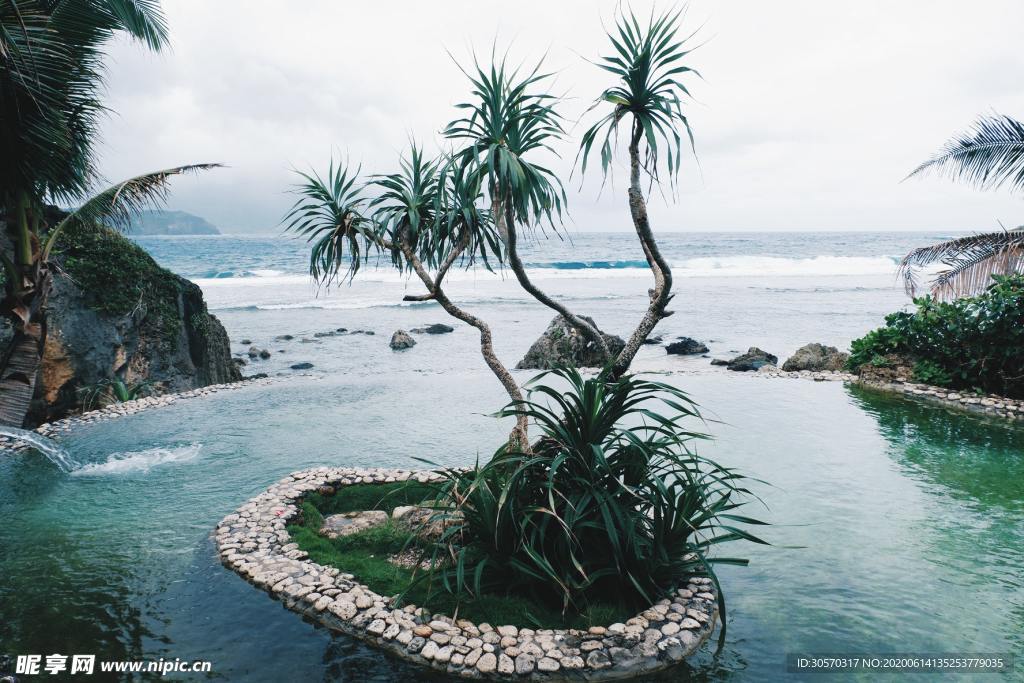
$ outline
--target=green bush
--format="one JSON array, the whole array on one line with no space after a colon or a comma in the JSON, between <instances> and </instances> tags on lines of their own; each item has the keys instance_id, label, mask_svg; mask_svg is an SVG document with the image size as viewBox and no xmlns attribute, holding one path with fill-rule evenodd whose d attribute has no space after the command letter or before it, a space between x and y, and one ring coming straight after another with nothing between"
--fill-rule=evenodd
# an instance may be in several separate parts
<instances>
[{"instance_id":1,"label":"green bush","mask_svg":"<svg viewBox=\"0 0 1024 683\"><path fill-rule=\"evenodd\" d=\"M705 436L685 429L683 419L700 417L694 404L683 392L671 386L627 376L611 383L599 377L584 380L577 370L559 369L535 378L528 401L508 406L500 415L526 414L543 432L530 453L513 452L503 447L491 461L468 472L448 471L435 501L439 515L451 516L433 558L452 557L449 563L434 562L428 578L440 588L465 597L499 591L534 597L567 613L584 612L590 604L614 602L632 609L644 608L693 575L710 576L717 585L711 562L747 563L743 560L707 557L712 545L742 539L762 542L740 527L761 522L734 514L748 494L742 476L693 452L691 442ZM565 391L537 381L550 374L569 385Z\"/></svg>"},{"instance_id":2,"label":"green bush","mask_svg":"<svg viewBox=\"0 0 1024 683\"><path fill-rule=\"evenodd\" d=\"M893 313L886 317L886 326L871 332L852 343L849 367L855 370L877 357L893 353L907 356L915 362L914 376L923 382L962 389L977 389L1012 397L1024 397L1024 275L995 276L993 284L980 296L944 302L927 297L915 299L917 311Z\"/></svg>"}]
</instances>

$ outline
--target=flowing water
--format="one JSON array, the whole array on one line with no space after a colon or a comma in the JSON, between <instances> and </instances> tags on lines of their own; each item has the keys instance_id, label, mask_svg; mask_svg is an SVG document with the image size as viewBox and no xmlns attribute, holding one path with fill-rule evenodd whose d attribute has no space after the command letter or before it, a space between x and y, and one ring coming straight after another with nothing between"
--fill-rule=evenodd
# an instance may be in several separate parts
<instances>
[{"instance_id":1,"label":"flowing water","mask_svg":"<svg viewBox=\"0 0 1024 683\"><path fill-rule=\"evenodd\" d=\"M50 439L28 430L4 426L0 426L0 436L9 438L31 447L51 461L61 472L68 473L80 466L64 448Z\"/></svg>"},{"instance_id":2,"label":"flowing water","mask_svg":"<svg viewBox=\"0 0 1024 683\"><path fill-rule=\"evenodd\" d=\"M370 281L314 298L292 244L242 237L144 241L161 260L196 278L197 259L235 273L276 268L281 273L201 280L211 306L228 328L238 354L244 337L274 353L270 360L250 363L249 371L287 372L289 363L310 360L319 374L185 401L63 434L60 443L82 464L64 474L36 452L0 452L0 654L95 654L101 660L211 660L213 681L415 681L435 678L306 622L220 565L210 535L218 520L287 472L318 465L415 467L417 457L455 466L488 457L509 426L487 415L504 403L478 353L475 331L457 324L454 334L418 337L417 347L392 353L386 346L394 328L449 321L434 305L396 306L405 284L390 274L367 272ZM702 452L768 483L756 487L766 506L750 512L774 524L762 533L773 543L769 548L749 544L729 550L751 559L750 567L721 570L731 621L725 652L716 658L706 649L663 681L767 681L800 678L786 673L786 653L1011 653L1024 666L1024 429L835 383L772 380L710 370L707 359L666 357L659 347L644 347L638 364L683 387L703 406L714 440ZM809 340L840 344L880 323L883 314L907 303L893 283L891 255L913 240L910 237L725 238L689 256L714 260L728 270L751 266L750 259L786 259L784 274L682 276L666 335L689 334L707 342L714 356L756 344L781 356ZM633 262L614 242L553 261L586 265L545 268L555 274L545 284L615 329L626 329L642 305L647 280L628 268L611 267L608 254ZM552 316L527 302L508 283L481 273L460 273L455 290L492 324L502 358L516 361ZM313 338L314 332L338 327L376 331L377 334ZM794 274L793 269L885 270L875 274ZM756 261L758 270L780 266L780 261ZM692 241L675 247L677 261Z\"/></svg>"}]
</instances>

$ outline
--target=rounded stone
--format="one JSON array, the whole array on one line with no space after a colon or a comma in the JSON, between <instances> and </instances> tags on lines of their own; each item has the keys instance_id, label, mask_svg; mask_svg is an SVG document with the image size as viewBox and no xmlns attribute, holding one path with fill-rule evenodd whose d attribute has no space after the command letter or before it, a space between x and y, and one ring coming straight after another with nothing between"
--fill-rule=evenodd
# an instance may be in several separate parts
<instances>
[{"instance_id":1,"label":"rounded stone","mask_svg":"<svg viewBox=\"0 0 1024 683\"><path fill-rule=\"evenodd\" d=\"M483 673L493 673L497 667L497 657L492 653L486 653L480 656L476 664L476 668Z\"/></svg>"}]
</instances>

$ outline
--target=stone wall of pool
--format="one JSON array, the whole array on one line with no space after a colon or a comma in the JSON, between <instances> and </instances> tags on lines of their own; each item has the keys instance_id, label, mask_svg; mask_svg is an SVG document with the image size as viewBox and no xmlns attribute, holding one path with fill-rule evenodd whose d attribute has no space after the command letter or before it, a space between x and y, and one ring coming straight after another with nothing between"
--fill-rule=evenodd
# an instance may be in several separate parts
<instances>
[{"instance_id":1,"label":"stone wall of pool","mask_svg":"<svg viewBox=\"0 0 1024 683\"><path fill-rule=\"evenodd\" d=\"M718 617L716 592L710 578L694 576L686 586L625 622L587 629L534 629L457 620L410 605L396 607L389 597L379 595L339 569L315 564L291 539L285 526L298 515L302 497L324 485L336 486L339 497L346 486L414 480L426 483L438 475L422 471L322 467L292 473L221 520L214 533L222 563L293 610L332 630L363 640L409 663L466 678L500 680L571 681L621 680L669 668L695 652L711 635Z\"/></svg>"}]
</instances>

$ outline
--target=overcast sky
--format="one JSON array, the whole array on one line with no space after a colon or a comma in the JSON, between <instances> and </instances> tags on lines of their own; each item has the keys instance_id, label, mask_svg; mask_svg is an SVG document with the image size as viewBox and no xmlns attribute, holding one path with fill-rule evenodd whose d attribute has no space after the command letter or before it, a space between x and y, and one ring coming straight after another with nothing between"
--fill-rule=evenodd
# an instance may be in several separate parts
<instances>
[{"instance_id":1,"label":"overcast sky","mask_svg":"<svg viewBox=\"0 0 1024 683\"><path fill-rule=\"evenodd\" d=\"M694 0L686 21L705 43L689 57L706 79L692 84L697 101L688 105L700 163L685 166L679 201L652 200L652 222L656 230L837 230L988 229L1024 222L1024 204L1004 192L980 193L939 178L900 182L906 173L981 114L992 110L1024 118L1024 53L1020 42L1024 5L1020 0L823 2L819 0ZM172 35L172 50L153 56L128 43L111 45L108 101L115 113L105 125L101 169L109 181L182 163L217 161L231 166L200 177L177 180L170 207L201 214L227 232L275 232L289 204L290 168L323 168L332 153L345 154L371 172L390 172L411 133L435 151L441 142L438 130L455 115L453 105L468 96L467 82L445 50L467 63L473 47L486 54L495 39L518 59L535 60L547 52L546 64L558 74L553 89L568 94L562 113L575 122L610 79L585 59L609 52L602 24L613 20L615 1L553 0L409 2L267 2L252 0L163 0ZM584 124L575 125L558 162L568 186L572 228L580 231L629 229L622 165L614 184L599 195L597 177L583 185L567 178ZM646 13L651 4L638 1L632 7Z\"/></svg>"}]
</instances>

